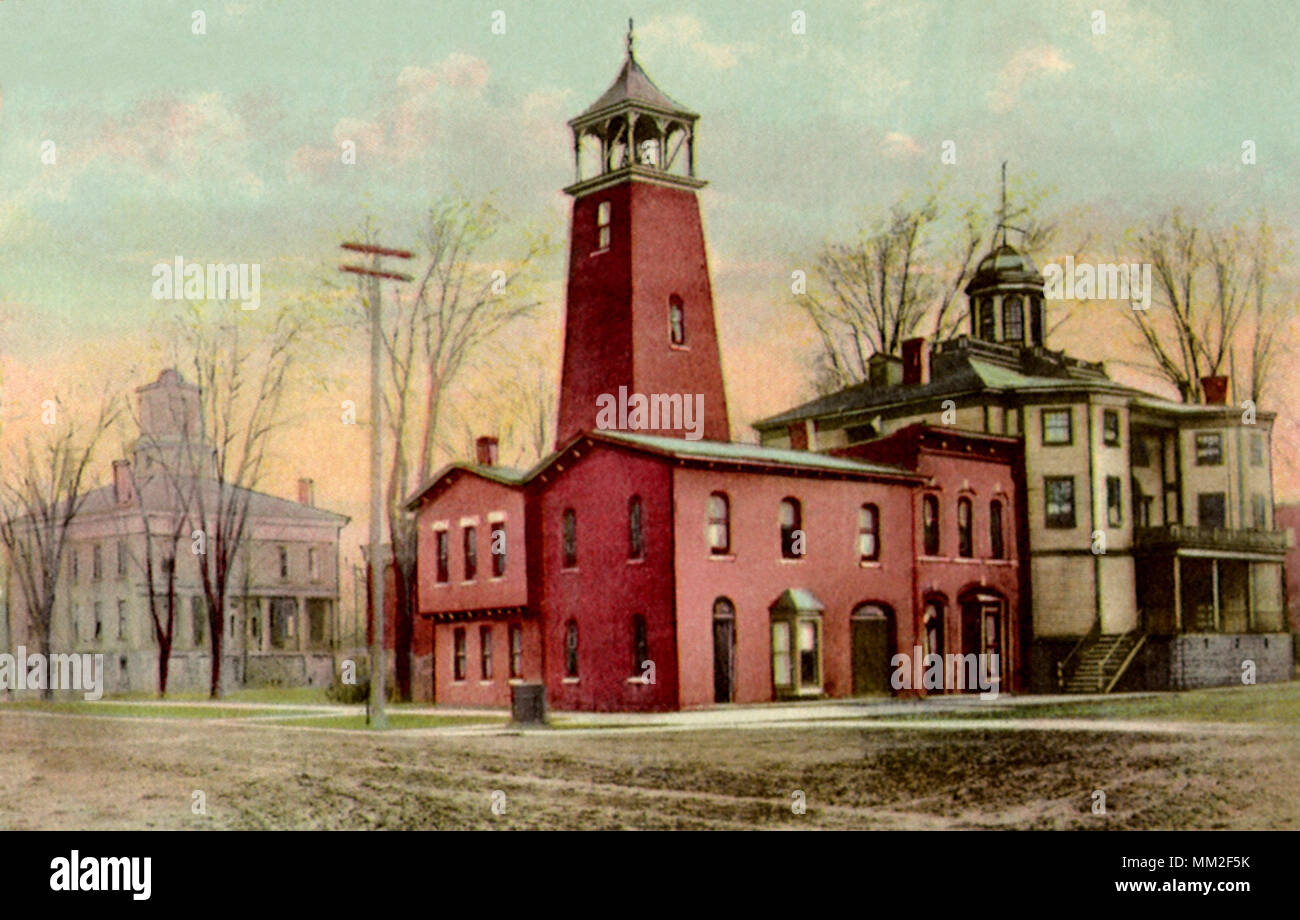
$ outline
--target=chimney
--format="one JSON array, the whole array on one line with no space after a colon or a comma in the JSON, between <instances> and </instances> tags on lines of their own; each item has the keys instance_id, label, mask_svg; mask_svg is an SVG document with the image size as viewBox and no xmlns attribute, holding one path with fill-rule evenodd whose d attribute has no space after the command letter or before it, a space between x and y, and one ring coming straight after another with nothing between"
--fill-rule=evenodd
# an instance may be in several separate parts
<instances>
[{"instance_id":1,"label":"chimney","mask_svg":"<svg viewBox=\"0 0 1300 920\"><path fill-rule=\"evenodd\" d=\"M298 481L298 502L309 507L314 507L314 481L309 478L300 478Z\"/></svg>"},{"instance_id":2,"label":"chimney","mask_svg":"<svg viewBox=\"0 0 1300 920\"><path fill-rule=\"evenodd\" d=\"M907 385L917 385L925 382L925 377L923 364L925 340L923 337L916 337L905 340L902 344L903 358L903 375L902 384Z\"/></svg>"},{"instance_id":3,"label":"chimney","mask_svg":"<svg viewBox=\"0 0 1300 920\"><path fill-rule=\"evenodd\" d=\"M1204 396L1205 405L1226 405L1229 380L1228 376L1209 376L1201 378Z\"/></svg>"},{"instance_id":4,"label":"chimney","mask_svg":"<svg viewBox=\"0 0 1300 920\"><path fill-rule=\"evenodd\" d=\"M126 504L132 501L134 497L131 478L130 461L123 459L119 459L112 462L114 494L117 504Z\"/></svg>"},{"instance_id":5,"label":"chimney","mask_svg":"<svg viewBox=\"0 0 1300 920\"><path fill-rule=\"evenodd\" d=\"M476 458L476 463L481 466L496 466L498 450L498 442L497 437L483 436L477 438L475 442Z\"/></svg>"}]
</instances>

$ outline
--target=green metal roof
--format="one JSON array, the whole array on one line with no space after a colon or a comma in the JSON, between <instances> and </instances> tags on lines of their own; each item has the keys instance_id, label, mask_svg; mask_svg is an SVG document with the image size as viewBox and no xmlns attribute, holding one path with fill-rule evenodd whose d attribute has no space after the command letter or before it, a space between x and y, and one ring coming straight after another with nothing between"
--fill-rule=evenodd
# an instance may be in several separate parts
<instances>
[{"instance_id":1,"label":"green metal roof","mask_svg":"<svg viewBox=\"0 0 1300 920\"><path fill-rule=\"evenodd\" d=\"M659 453L681 458L713 460L850 473L916 477L913 471L900 467L827 455L809 451L766 447L754 444L700 440L692 441L680 438L644 435L620 431L598 431L587 433L590 437L624 443Z\"/></svg>"}]
</instances>

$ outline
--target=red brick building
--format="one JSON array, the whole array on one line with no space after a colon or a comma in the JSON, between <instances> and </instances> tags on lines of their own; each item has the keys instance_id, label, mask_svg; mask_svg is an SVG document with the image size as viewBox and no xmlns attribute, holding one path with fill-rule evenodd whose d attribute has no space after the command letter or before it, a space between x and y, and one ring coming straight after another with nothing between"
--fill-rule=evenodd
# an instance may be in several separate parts
<instances>
[{"instance_id":1,"label":"red brick building","mask_svg":"<svg viewBox=\"0 0 1300 920\"><path fill-rule=\"evenodd\" d=\"M507 705L512 682L544 682L549 705L566 710L668 710L709 704L889 692L896 653L999 654L1002 691L1021 688L1024 655L1023 480L1017 440L918 425L832 455L731 442L697 193L693 140L697 116L658 90L633 58L630 42L626 62L610 90L572 123L579 181L565 190L574 198L558 450L529 472L498 467L492 439L480 439L478 463L447 466L410 499L420 533L413 673L415 696L453 705Z\"/></svg>"}]
</instances>

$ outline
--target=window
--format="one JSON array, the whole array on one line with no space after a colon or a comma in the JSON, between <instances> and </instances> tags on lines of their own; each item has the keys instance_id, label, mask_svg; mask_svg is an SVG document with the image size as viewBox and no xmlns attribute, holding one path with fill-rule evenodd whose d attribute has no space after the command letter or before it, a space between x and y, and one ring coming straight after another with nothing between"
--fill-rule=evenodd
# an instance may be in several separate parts
<instances>
[{"instance_id":1,"label":"window","mask_svg":"<svg viewBox=\"0 0 1300 920\"><path fill-rule=\"evenodd\" d=\"M865 504L859 510L858 535L858 547L860 559L864 561L875 560L879 558L879 514L878 507L874 504Z\"/></svg>"},{"instance_id":2,"label":"window","mask_svg":"<svg viewBox=\"0 0 1300 920\"><path fill-rule=\"evenodd\" d=\"M453 637L453 680L462 681L466 679L467 665L466 632L465 627L459 627L454 630Z\"/></svg>"},{"instance_id":3,"label":"window","mask_svg":"<svg viewBox=\"0 0 1300 920\"><path fill-rule=\"evenodd\" d=\"M492 664L493 649L492 644L492 626L481 626L479 630L480 648L480 680L490 681L493 675Z\"/></svg>"},{"instance_id":4,"label":"window","mask_svg":"<svg viewBox=\"0 0 1300 920\"><path fill-rule=\"evenodd\" d=\"M801 506L797 499L787 498L781 501L779 508L781 551L783 557L791 559L798 558L804 555L803 537L801 526Z\"/></svg>"},{"instance_id":5,"label":"window","mask_svg":"<svg viewBox=\"0 0 1300 920\"><path fill-rule=\"evenodd\" d=\"M127 633L127 603L123 600L117 600L117 614L118 618L117 631L117 638L125 641Z\"/></svg>"},{"instance_id":6,"label":"window","mask_svg":"<svg viewBox=\"0 0 1300 920\"><path fill-rule=\"evenodd\" d=\"M1202 493L1198 495L1198 526L1204 528L1224 528L1226 524L1226 506L1224 493L1220 492Z\"/></svg>"},{"instance_id":7,"label":"window","mask_svg":"<svg viewBox=\"0 0 1300 920\"><path fill-rule=\"evenodd\" d=\"M517 624L511 624L508 628L509 656L509 674L512 679L522 678L522 627Z\"/></svg>"},{"instance_id":8,"label":"window","mask_svg":"<svg viewBox=\"0 0 1300 920\"><path fill-rule=\"evenodd\" d=\"M1043 306L1041 301L1037 296L1030 299L1030 345L1043 345Z\"/></svg>"},{"instance_id":9,"label":"window","mask_svg":"<svg viewBox=\"0 0 1300 920\"><path fill-rule=\"evenodd\" d=\"M922 501L923 551L925 555L930 556L938 555L940 548L940 541L938 520L939 516L939 506L938 497L931 495L925 495Z\"/></svg>"},{"instance_id":10,"label":"window","mask_svg":"<svg viewBox=\"0 0 1300 920\"><path fill-rule=\"evenodd\" d=\"M449 546L448 531L444 529L435 531L436 547L436 582L441 583L449 582Z\"/></svg>"},{"instance_id":11,"label":"window","mask_svg":"<svg viewBox=\"0 0 1300 920\"><path fill-rule=\"evenodd\" d=\"M1049 528L1072 528L1076 526L1075 518L1074 477L1044 477L1045 526Z\"/></svg>"},{"instance_id":12,"label":"window","mask_svg":"<svg viewBox=\"0 0 1300 920\"><path fill-rule=\"evenodd\" d=\"M125 541L118 541L116 547L116 573L118 577L125 577L127 573L127 547Z\"/></svg>"},{"instance_id":13,"label":"window","mask_svg":"<svg viewBox=\"0 0 1300 920\"><path fill-rule=\"evenodd\" d=\"M475 579L477 571L477 551L476 526L465 526L462 531L463 541L464 573L464 581L471 581Z\"/></svg>"},{"instance_id":14,"label":"window","mask_svg":"<svg viewBox=\"0 0 1300 920\"><path fill-rule=\"evenodd\" d=\"M675 294L669 298L669 306L668 317L669 321L670 343L675 346L683 346L685 342L684 313L683 300Z\"/></svg>"},{"instance_id":15,"label":"window","mask_svg":"<svg viewBox=\"0 0 1300 920\"><path fill-rule=\"evenodd\" d=\"M788 621L774 621L771 625L772 634L773 680L775 687L787 687L793 685L793 667L791 653L791 628L792 624Z\"/></svg>"},{"instance_id":16,"label":"window","mask_svg":"<svg viewBox=\"0 0 1300 920\"><path fill-rule=\"evenodd\" d=\"M963 558L971 558L973 553L972 503L969 498L962 497L957 501L958 542L958 555Z\"/></svg>"},{"instance_id":17,"label":"window","mask_svg":"<svg viewBox=\"0 0 1300 920\"><path fill-rule=\"evenodd\" d=\"M578 654L578 626L575 619L570 619L567 623L565 637L565 676L571 678L577 678L579 673Z\"/></svg>"},{"instance_id":18,"label":"window","mask_svg":"<svg viewBox=\"0 0 1300 920\"><path fill-rule=\"evenodd\" d=\"M319 579L318 556L318 550L314 547L308 547L308 572L310 580L315 581Z\"/></svg>"},{"instance_id":19,"label":"window","mask_svg":"<svg viewBox=\"0 0 1300 920\"><path fill-rule=\"evenodd\" d=\"M1134 434L1131 438L1130 450L1131 454L1131 465L1135 467L1144 468L1150 466L1150 459L1149 448L1147 438L1140 434Z\"/></svg>"},{"instance_id":20,"label":"window","mask_svg":"<svg viewBox=\"0 0 1300 920\"><path fill-rule=\"evenodd\" d=\"M800 683L804 687L813 687L820 686L820 625L816 620L802 619L798 623Z\"/></svg>"},{"instance_id":21,"label":"window","mask_svg":"<svg viewBox=\"0 0 1300 920\"><path fill-rule=\"evenodd\" d=\"M573 568L577 566L576 525L576 515L572 507L564 510L562 518L562 542L563 568Z\"/></svg>"},{"instance_id":22,"label":"window","mask_svg":"<svg viewBox=\"0 0 1300 920\"><path fill-rule=\"evenodd\" d=\"M632 617L632 675L637 676L644 675L646 663L650 661L648 646L646 618L642 615L638 614Z\"/></svg>"},{"instance_id":23,"label":"window","mask_svg":"<svg viewBox=\"0 0 1300 920\"><path fill-rule=\"evenodd\" d=\"M597 237L597 251L602 251L610 248L611 234L612 204L608 201L604 201L598 204L596 215Z\"/></svg>"},{"instance_id":24,"label":"window","mask_svg":"<svg viewBox=\"0 0 1300 920\"><path fill-rule=\"evenodd\" d=\"M1002 512L1003 514L1002 502L995 500L990 503L990 516L989 521L991 556L995 559L1006 559L1005 552Z\"/></svg>"},{"instance_id":25,"label":"window","mask_svg":"<svg viewBox=\"0 0 1300 920\"><path fill-rule=\"evenodd\" d=\"M1042 421L1042 445L1068 445L1072 443L1072 409L1045 409L1041 411Z\"/></svg>"},{"instance_id":26,"label":"window","mask_svg":"<svg viewBox=\"0 0 1300 920\"><path fill-rule=\"evenodd\" d=\"M715 555L724 555L730 552L729 499L725 493L716 492L710 495L708 507L708 540L711 553Z\"/></svg>"},{"instance_id":27,"label":"window","mask_svg":"<svg viewBox=\"0 0 1300 920\"><path fill-rule=\"evenodd\" d=\"M640 496L634 496L629 500L628 511L628 559L641 559L644 555L644 540L642 522L642 502Z\"/></svg>"},{"instance_id":28,"label":"window","mask_svg":"<svg viewBox=\"0 0 1300 920\"><path fill-rule=\"evenodd\" d=\"M495 522L490 525L490 549L492 576L498 578L505 576L507 559L506 550L506 534L504 522Z\"/></svg>"},{"instance_id":29,"label":"window","mask_svg":"<svg viewBox=\"0 0 1300 920\"><path fill-rule=\"evenodd\" d=\"M937 598L931 598L926 601L923 620L924 632L924 655L936 655L942 657L944 653L944 600Z\"/></svg>"},{"instance_id":30,"label":"window","mask_svg":"<svg viewBox=\"0 0 1300 920\"><path fill-rule=\"evenodd\" d=\"M1267 529L1268 523L1268 502L1266 496L1262 494L1257 493L1252 495L1251 499L1252 517L1252 528L1256 530L1262 530Z\"/></svg>"},{"instance_id":31,"label":"window","mask_svg":"<svg viewBox=\"0 0 1300 920\"><path fill-rule=\"evenodd\" d=\"M1103 412L1103 441L1106 446L1119 447L1121 442L1119 412L1115 410L1106 408Z\"/></svg>"},{"instance_id":32,"label":"window","mask_svg":"<svg viewBox=\"0 0 1300 920\"><path fill-rule=\"evenodd\" d=\"M992 341L995 337L995 314L992 300L985 298L980 300L979 313L979 337L987 341Z\"/></svg>"},{"instance_id":33,"label":"window","mask_svg":"<svg viewBox=\"0 0 1300 920\"><path fill-rule=\"evenodd\" d=\"M102 579L102 548L99 544L95 544L92 549L92 580L95 581Z\"/></svg>"},{"instance_id":34,"label":"window","mask_svg":"<svg viewBox=\"0 0 1300 920\"><path fill-rule=\"evenodd\" d=\"M1216 466L1222 464L1222 435L1218 432L1200 432L1195 435L1196 466Z\"/></svg>"},{"instance_id":35,"label":"window","mask_svg":"<svg viewBox=\"0 0 1300 920\"><path fill-rule=\"evenodd\" d=\"M1264 464L1264 439L1262 435L1256 432L1250 435L1249 449L1250 453L1250 465L1253 467L1262 467Z\"/></svg>"},{"instance_id":36,"label":"window","mask_svg":"<svg viewBox=\"0 0 1300 920\"><path fill-rule=\"evenodd\" d=\"M200 595L192 595L190 601L191 629L191 639L193 647L197 648L202 646L205 632L205 598Z\"/></svg>"},{"instance_id":37,"label":"window","mask_svg":"<svg viewBox=\"0 0 1300 920\"><path fill-rule=\"evenodd\" d=\"M1106 485L1107 519L1108 526L1115 527L1120 526L1123 520L1122 505L1122 482L1120 477L1106 476Z\"/></svg>"},{"instance_id":38,"label":"window","mask_svg":"<svg viewBox=\"0 0 1300 920\"><path fill-rule=\"evenodd\" d=\"M1013 296L1004 301L1003 309L1003 342L1023 342L1024 331L1022 299L1017 296Z\"/></svg>"},{"instance_id":39,"label":"window","mask_svg":"<svg viewBox=\"0 0 1300 920\"><path fill-rule=\"evenodd\" d=\"M279 576L281 580L286 580L289 576L289 565L287 548L283 546L277 547L278 556Z\"/></svg>"}]
</instances>

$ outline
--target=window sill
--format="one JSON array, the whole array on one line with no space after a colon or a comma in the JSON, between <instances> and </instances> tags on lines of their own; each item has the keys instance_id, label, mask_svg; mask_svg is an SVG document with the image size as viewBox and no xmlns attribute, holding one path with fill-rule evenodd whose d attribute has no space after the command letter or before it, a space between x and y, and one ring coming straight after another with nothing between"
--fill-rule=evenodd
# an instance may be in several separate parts
<instances>
[{"instance_id":1,"label":"window sill","mask_svg":"<svg viewBox=\"0 0 1300 920\"><path fill-rule=\"evenodd\" d=\"M561 574L576 574L580 572L580 567L561 567Z\"/></svg>"},{"instance_id":2,"label":"window sill","mask_svg":"<svg viewBox=\"0 0 1300 920\"><path fill-rule=\"evenodd\" d=\"M522 678L509 678L507 684L512 686L523 685L526 681Z\"/></svg>"},{"instance_id":3,"label":"window sill","mask_svg":"<svg viewBox=\"0 0 1300 920\"><path fill-rule=\"evenodd\" d=\"M454 686L462 686L466 684L468 680L462 679L453 679L451 683L453 687Z\"/></svg>"},{"instance_id":4,"label":"window sill","mask_svg":"<svg viewBox=\"0 0 1300 920\"><path fill-rule=\"evenodd\" d=\"M604 248L594 250L589 253L589 257L595 257L609 252L611 247L606 247Z\"/></svg>"},{"instance_id":5,"label":"window sill","mask_svg":"<svg viewBox=\"0 0 1300 920\"><path fill-rule=\"evenodd\" d=\"M681 352L690 352L691 349L690 346L682 345L678 345L670 343L668 348L672 351Z\"/></svg>"},{"instance_id":6,"label":"window sill","mask_svg":"<svg viewBox=\"0 0 1300 920\"><path fill-rule=\"evenodd\" d=\"M490 686L494 684L494 681L489 679L482 679L477 683L481 686Z\"/></svg>"},{"instance_id":7,"label":"window sill","mask_svg":"<svg viewBox=\"0 0 1300 920\"><path fill-rule=\"evenodd\" d=\"M806 555L799 557L786 557L782 556L778 561L782 564L801 564L807 559Z\"/></svg>"},{"instance_id":8,"label":"window sill","mask_svg":"<svg viewBox=\"0 0 1300 920\"><path fill-rule=\"evenodd\" d=\"M645 564L645 557L640 557L638 558L630 558L626 560L628 565L641 565Z\"/></svg>"},{"instance_id":9,"label":"window sill","mask_svg":"<svg viewBox=\"0 0 1300 920\"><path fill-rule=\"evenodd\" d=\"M461 587L462 586L470 586L476 584L476 579L470 579L468 580L463 580L459 583Z\"/></svg>"},{"instance_id":10,"label":"window sill","mask_svg":"<svg viewBox=\"0 0 1300 920\"><path fill-rule=\"evenodd\" d=\"M488 579L489 583L498 583L502 582L506 580L505 574L501 574L503 575L492 576Z\"/></svg>"},{"instance_id":11,"label":"window sill","mask_svg":"<svg viewBox=\"0 0 1300 920\"><path fill-rule=\"evenodd\" d=\"M435 589L440 588L447 588L451 587L451 583L448 581L436 581L434 584Z\"/></svg>"},{"instance_id":12,"label":"window sill","mask_svg":"<svg viewBox=\"0 0 1300 920\"><path fill-rule=\"evenodd\" d=\"M864 559L859 561L859 566L864 569L879 569L883 567L882 562L877 559Z\"/></svg>"},{"instance_id":13,"label":"window sill","mask_svg":"<svg viewBox=\"0 0 1300 920\"><path fill-rule=\"evenodd\" d=\"M576 677L566 677L562 679L562 684L569 685L575 685L579 683L580 678Z\"/></svg>"},{"instance_id":14,"label":"window sill","mask_svg":"<svg viewBox=\"0 0 1300 920\"><path fill-rule=\"evenodd\" d=\"M726 554L712 554L712 552L708 558L712 561L721 562L735 562L737 557L733 554L728 553Z\"/></svg>"},{"instance_id":15,"label":"window sill","mask_svg":"<svg viewBox=\"0 0 1300 920\"><path fill-rule=\"evenodd\" d=\"M643 676L638 675L626 678L625 684L651 686L650 682Z\"/></svg>"}]
</instances>

